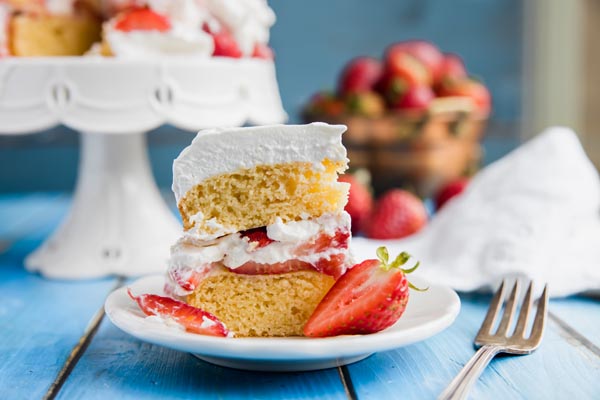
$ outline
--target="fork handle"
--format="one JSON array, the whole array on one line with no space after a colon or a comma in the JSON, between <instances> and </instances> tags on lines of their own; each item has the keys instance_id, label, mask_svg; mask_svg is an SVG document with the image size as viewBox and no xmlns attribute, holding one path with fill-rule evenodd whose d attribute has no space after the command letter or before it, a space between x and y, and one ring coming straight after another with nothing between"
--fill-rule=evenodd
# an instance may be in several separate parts
<instances>
[{"instance_id":1,"label":"fork handle","mask_svg":"<svg viewBox=\"0 0 600 400\"><path fill-rule=\"evenodd\" d=\"M451 400L466 399L469 391L493 357L501 351L501 347L490 345L483 345L474 355L437 399L440 400Z\"/></svg>"}]
</instances>

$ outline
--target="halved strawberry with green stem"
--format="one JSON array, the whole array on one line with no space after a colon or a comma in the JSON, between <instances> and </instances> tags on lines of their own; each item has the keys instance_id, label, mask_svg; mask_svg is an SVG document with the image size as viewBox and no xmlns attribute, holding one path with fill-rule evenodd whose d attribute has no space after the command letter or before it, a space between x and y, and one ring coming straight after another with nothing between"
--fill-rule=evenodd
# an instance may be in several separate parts
<instances>
[{"instance_id":1,"label":"halved strawberry with green stem","mask_svg":"<svg viewBox=\"0 0 600 400\"><path fill-rule=\"evenodd\" d=\"M367 260L353 267L337 281L317 307L307 322L304 327L304 335L311 337L323 337L347 334L366 334L380 331L394 324L402 315L406 307L409 296L409 288L421 291L407 280L406 275L418 269L419 263L408 269L400 268L412 257L407 253L402 251L390 264L388 250L384 247L378 247L377 252L378 260L373 259Z\"/></svg>"},{"instance_id":2,"label":"halved strawberry with green stem","mask_svg":"<svg viewBox=\"0 0 600 400\"><path fill-rule=\"evenodd\" d=\"M171 319L184 327L186 331L200 334L225 337L229 335L229 331L221 321L217 317L210 313L189 305L183 302L167 297L151 294L145 294L138 296L134 296L128 287L128 294L138 305L143 312L149 316L158 316Z\"/></svg>"}]
</instances>

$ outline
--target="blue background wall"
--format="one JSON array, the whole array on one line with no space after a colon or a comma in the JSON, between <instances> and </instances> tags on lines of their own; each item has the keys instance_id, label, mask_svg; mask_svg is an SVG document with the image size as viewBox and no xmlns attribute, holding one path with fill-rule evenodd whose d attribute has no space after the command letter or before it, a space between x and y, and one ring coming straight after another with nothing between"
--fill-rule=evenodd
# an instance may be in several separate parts
<instances>
[{"instance_id":1,"label":"blue background wall","mask_svg":"<svg viewBox=\"0 0 600 400\"><path fill-rule=\"evenodd\" d=\"M379 0L371 1L351 0L305 1L269 0L279 18L272 30L271 44L277 54L276 63L282 100L292 122L298 122L298 111L311 94L320 89L333 88L337 74L346 61L358 55L380 56L387 45L395 41L416 38L427 39L437 44L445 51L458 53L462 56L470 72L482 78L490 88L494 99L494 112L486 142L488 160L496 158L508 150L516 141L518 124L521 118L521 74L523 15L521 2L514 0ZM76 133L64 128L57 128L45 133L14 137L0 137L0 192L47 190L72 190L75 182L78 157L78 138ZM194 133L183 133L168 126L149 134L150 152L154 174L160 186L169 188L171 180L171 162L191 140Z\"/></svg>"}]
</instances>

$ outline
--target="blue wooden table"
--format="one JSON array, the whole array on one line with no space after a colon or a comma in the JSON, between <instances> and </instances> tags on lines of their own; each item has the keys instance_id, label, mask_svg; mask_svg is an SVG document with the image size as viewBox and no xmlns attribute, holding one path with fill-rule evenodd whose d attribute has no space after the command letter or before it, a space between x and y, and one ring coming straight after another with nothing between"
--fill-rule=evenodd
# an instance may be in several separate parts
<instances>
[{"instance_id":1,"label":"blue wooden table","mask_svg":"<svg viewBox=\"0 0 600 400\"><path fill-rule=\"evenodd\" d=\"M455 324L442 333L426 341L403 348L374 355L365 360L346 367L306 373L264 373L240 371L214 366L187 354L142 342L120 331L104 318L103 303L106 295L125 281L117 277L91 281L73 282L47 280L23 269L23 258L44 240L65 215L71 200L65 194L0 195L0 399L34 399L43 397L65 399L227 398L346 399L422 399L435 398L473 354L472 341L482 320L489 300L489 296L461 294L462 310ZM473 398L516 399L600 399L600 301L581 296L551 301L547 329L541 349L529 356L496 358L483 374L473 391Z\"/></svg>"}]
</instances>

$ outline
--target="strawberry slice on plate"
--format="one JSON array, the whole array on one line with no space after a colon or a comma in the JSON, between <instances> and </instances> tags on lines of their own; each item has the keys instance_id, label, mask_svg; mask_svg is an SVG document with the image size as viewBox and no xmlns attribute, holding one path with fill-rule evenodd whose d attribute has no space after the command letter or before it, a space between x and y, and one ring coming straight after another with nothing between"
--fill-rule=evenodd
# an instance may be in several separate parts
<instances>
[{"instance_id":1,"label":"strawberry slice on plate","mask_svg":"<svg viewBox=\"0 0 600 400\"><path fill-rule=\"evenodd\" d=\"M130 289L128 289L128 294L138 305L143 312L149 316L157 316L171 319L184 327L187 332L213 336L227 337L230 333L223 323L214 315L180 301L167 297L151 294L145 294L137 296L133 295Z\"/></svg>"},{"instance_id":2,"label":"strawberry slice on plate","mask_svg":"<svg viewBox=\"0 0 600 400\"><path fill-rule=\"evenodd\" d=\"M324 337L348 334L367 334L377 332L387 328L395 323L402 315L406 307L409 297L409 288L420 290L412 285L406 278L406 274L415 271L419 263L409 269L400 268L411 258L409 254L403 252L390 263L388 252L384 246L377 249L378 260L372 259L363 262L353 267L337 281L315 310L305 325L303 335L311 337Z\"/></svg>"}]
</instances>

